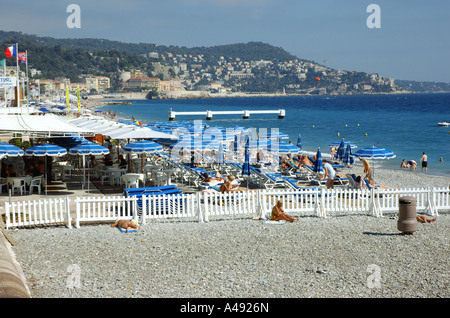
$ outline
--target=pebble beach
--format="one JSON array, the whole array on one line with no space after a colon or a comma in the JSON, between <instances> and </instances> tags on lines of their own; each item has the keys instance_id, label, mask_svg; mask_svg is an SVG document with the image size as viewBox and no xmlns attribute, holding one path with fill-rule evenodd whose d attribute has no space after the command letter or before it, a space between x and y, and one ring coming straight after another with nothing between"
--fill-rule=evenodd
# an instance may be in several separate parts
<instances>
[{"instance_id":1,"label":"pebble beach","mask_svg":"<svg viewBox=\"0 0 450 318\"><path fill-rule=\"evenodd\" d=\"M314 215L298 214L300 220L294 223L270 224L249 218L222 218L200 223L196 220L161 220L148 222L135 233L123 233L107 224L83 225L78 229L55 227L10 230L9 234L17 244L11 247L15 257L21 266L33 298L446 298L450 296L449 288L448 255L450 211L440 211L437 221L431 224L419 224L418 231L410 235L398 232L396 214L386 214L380 218L364 215L332 215L327 218L319 218ZM416 171L377 169L375 173L375 181L390 187L450 187L450 179L432 176Z\"/></svg>"}]
</instances>

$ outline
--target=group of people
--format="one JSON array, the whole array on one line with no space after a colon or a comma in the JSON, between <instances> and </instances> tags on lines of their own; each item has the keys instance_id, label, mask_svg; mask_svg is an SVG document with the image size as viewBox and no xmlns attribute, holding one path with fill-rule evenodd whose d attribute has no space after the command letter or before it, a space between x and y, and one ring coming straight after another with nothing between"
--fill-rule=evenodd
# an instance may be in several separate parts
<instances>
[{"instance_id":1,"label":"group of people","mask_svg":"<svg viewBox=\"0 0 450 318\"><path fill-rule=\"evenodd\" d=\"M417 162L413 160L405 161L407 160L403 159L400 167L403 168L409 168L412 170L416 170L417 168ZM428 162L428 158L425 152L423 152L423 154L419 162L420 163L421 163L422 168L422 172L427 172ZM443 162L442 156L440 159L440 162Z\"/></svg>"}]
</instances>

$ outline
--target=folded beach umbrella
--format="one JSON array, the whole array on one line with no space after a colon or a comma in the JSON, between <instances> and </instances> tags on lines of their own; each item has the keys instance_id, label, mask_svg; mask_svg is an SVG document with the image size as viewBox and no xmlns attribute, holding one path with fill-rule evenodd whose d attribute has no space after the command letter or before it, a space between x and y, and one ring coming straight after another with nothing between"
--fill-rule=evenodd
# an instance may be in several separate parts
<instances>
[{"instance_id":1,"label":"folded beach umbrella","mask_svg":"<svg viewBox=\"0 0 450 318\"><path fill-rule=\"evenodd\" d=\"M245 146L245 151L244 162L242 170L242 175L249 176L250 176L251 173L250 168L250 158L249 160L250 155L249 142L248 140Z\"/></svg>"},{"instance_id":2,"label":"folded beach umbrella","mask_svg":"<svg viewBox=\"0 0 450 318\"><path fill-rule=\"evenodd\" d=\"M343 160L345 152L345 148L346 149L344 144L344 140L342 140L337 150L336 154L336 158L340 160Z\"/></svg>"},{"instance_id":3,"label":"folded beach umbrella","mask_svg":"<svg viewBox=\"0 0 450 318\"><path fill-rule=\"evenodd\" d=\"M223 164L225 162L224 151L223 143L219 143L219 147L217 161L218 164Z\"/></svg>"},{"instance_id":4,"label":"folded beach umbrella","mask_svg":"<svg viewBox=\"0 0 450 318\"><path fill-rule=\"evenodd\" d=\"M347 146L343 159L343 163L346 165L352 165L354 162L354 157L353 157L350 144L347 144Z\"/></svg>"},{"instance_id":5,"label":"folded beach umbrella","mask_svg":"<svg viewBox=\"0 0 450 318\"><path fill-rule=\"evenodd\" d=\"M303 151L302 150L301 140L301 136L299 133L297 143L297 147L299 148L299 152Z\"/></svg>"},{"instance_id":6,"label":"folded beach umbrella","mask_svg":"<svg viewBox=\"0 0 450 318\"><path fill-rule=\"evenodd\" d=\"M319 173L323 171L323 167L322 156L319 148L316 155L316 162L314 166L313 165L313 170L315 173Z\"/></svg>"}]
</instances>

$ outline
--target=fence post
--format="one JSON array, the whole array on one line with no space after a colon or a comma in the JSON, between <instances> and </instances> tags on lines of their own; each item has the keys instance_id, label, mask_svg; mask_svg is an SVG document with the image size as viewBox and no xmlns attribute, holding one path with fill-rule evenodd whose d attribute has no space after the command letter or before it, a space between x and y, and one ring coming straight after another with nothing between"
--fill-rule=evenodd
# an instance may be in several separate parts
<instances>
[{"instance_id":1,"label":"fence post","mask_svg":"<svg viewBox=\"0 0 450 318\"><path fill-rule=\"evenodd\" d=\"M372 188L371 191L371 199L369 209L369 214L370 214L376 217L381 217L383 216L379 202L379 195L378 190L376 190Z\"/></svg>"},{"instance_id":2,"label":"fence post","mask_svg":"<svg viewBox=\"0 0 450 318\"><path fill-rule=\"evenodd\" d=\"M141 221L144 226L146 223L147 206L147 198L145 194L143 194L142 197L142 209L141 213L142 213L141 217Z\"/></svg>"},{"instance_id":3,"label":"fence post","mask_svg":"<svg viewBox=\"0 0 450 318\"><path fill-rule=\"evenodd\" d=\"M201 200L201 193L199 192L197 192L196 197L196 204L198 220L201 223L205 222L204 221L208 222L208 220L207 211L203 211L205 212L205 216L202 215L200 200ZM204 193L203 197L205 201L206 199L205 197L206 193Z\"/></svg>"},{"instance_id":4,"label":"fence post","mask_svg":"<svg viewBox=\"0 0 450 318\"><path fill-rule=\"evenodd\" d=\"M10 219L10 204L7 202L5 202L5 209L6 223L6 227L7 231L9 229Z\"/></svg>"},{"instance_id":5,"label":"fence post","mask_svg":"<svg viewBox=\"0 0 450 318\"><path fill-rule=\"evenodd\" d=\"M257 214L258 214L260 219L267 219L267 217L265 211L265 210L262 205L263 199L262 200L263 194L259 189L258 189L256 193L257 197Z\"/></svg>"},{"instance_id":6,"label":"fence post","mask_svg":"<svg viewBox=\"0 0 450 318\"><path fill-rule=\"evenodd\" d=\"M80 222L79 224L80 214L80 204L79 197L76 197L75 201L76 205L76 215L75 224L75 228L80 228Z\"/></svg>"},{"instance_id":7,"label":"fence post","mask_svg":"<svg viewBox=\"0 0 450 318\"><path fill-rule=\"evenodd\" d=\"M72 221L70 211L70 201L69 197L66 197L65 200L65 216L67 224L67 227L70 229L72 229L72 225L71 223Z\"/></svg>"},{"instance_id":8,"label":"fence post","mask_svg":"<svg viewBox=\"0 0 450 318\"><path fill-rule=\"evenodd\" d=\"M325 204L324 195L324 190L322 187L320 190L321 197L319 199L319 193L320 192L316 191L315 196L316 200L315 205L315 212L318 217L325 217L326 219L326 212L324 208L324 202Z\"/></svg>"},{"instance_id":9,"label":"fence post","mask_svg":"<svg viewBox=\"0 0 450 318\"><path fill-rule=\"evenodd\" d=\"M434 188L432 188L428 187L427 196L427 209L433 217L438 215L436 207L434 201Z\"/></svg>"}]
</instances>

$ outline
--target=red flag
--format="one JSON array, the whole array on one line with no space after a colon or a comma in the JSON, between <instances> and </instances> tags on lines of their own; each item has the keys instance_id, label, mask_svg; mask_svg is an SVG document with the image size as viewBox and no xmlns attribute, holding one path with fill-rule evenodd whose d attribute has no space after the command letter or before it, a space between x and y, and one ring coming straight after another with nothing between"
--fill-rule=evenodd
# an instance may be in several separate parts
<instances>
[{"instance_id":1,"label":"red flag","mask_svg":"<svg viewBox=\"0 0 450 318\"><path fill-rule=\"evenodd\" d=\"M26 63L27 61L27 53L25 52L19 52L18 55L18 62L21 63Z\"/></svg>"}]
</instances>

